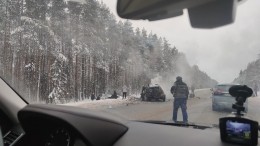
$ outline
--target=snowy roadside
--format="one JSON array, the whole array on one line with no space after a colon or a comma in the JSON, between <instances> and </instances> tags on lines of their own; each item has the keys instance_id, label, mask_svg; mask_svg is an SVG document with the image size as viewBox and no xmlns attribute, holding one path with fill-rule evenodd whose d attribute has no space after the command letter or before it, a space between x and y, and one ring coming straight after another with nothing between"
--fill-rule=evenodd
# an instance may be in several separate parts
<instances>
[{"instance_id":1,"label":"snowy roadside","mask_svg":"<svg viewBox=\"0 0 260 146\"><path fill-rule=\"evenodd\" d=\"M136 104L141 102L139 98L136 97L138 96L130 96L126 98L128 99L122 99L122 97L120 97L116 99L109 99L93 100L93 101L89 99L83 100L83 101L67 103L61 105L71 106L75 106L84 108L93 109L103 109L112 108L120 106L127 106L132 104Z\"/></svg>"},{"instance_id":2,"label":"snowy roadside","mask_svg":"<svg viewBox=\"0 0 260 146\"><path fill-rule=\"evenodd\" d=\"M153 102L142 102L140 99L140 95L130 95L132 96L128 96L127 99L122 99L121 95L120 97L116 99L101 98L100 100L93 100L87 99L77 102L72 102L64 104L60 104L60 105L71 106L81 107L83 108L99 110L108 109L114 108L122 106L128 106L130 105L142 103L143 104L150 104ZM189 98L188 101L188 105L193 104L194 104L201 101L201 97L205 98L209 97L210 91L209 89L202 89L200 90L196 90L198 91L194 93L198 95L194 98ZM168 102L173 101L173 98L172 98L165 100ZM160 103L159 101L158 103Z\"/></svg>"}]
</instances>

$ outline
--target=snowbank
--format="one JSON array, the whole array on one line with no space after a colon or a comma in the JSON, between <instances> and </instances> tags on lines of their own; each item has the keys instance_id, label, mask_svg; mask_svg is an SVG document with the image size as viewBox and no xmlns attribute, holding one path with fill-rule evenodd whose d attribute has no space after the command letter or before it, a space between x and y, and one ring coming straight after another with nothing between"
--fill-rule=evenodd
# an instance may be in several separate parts
<instances>
[{"instance_id":1,"label":"snowbank","mask_svg":"<svg viewBox=\"0 0 260 146\"><path fill-rule=\"evenodd\" d=\"M124 106L128 106L130 104L138 103L140 100L137 98L133 96L130 96L126 99L122 99L122 98L120 95L119 98L115 99L109 99L93 100L87 99L82 101L76 102L72 102L64 104L61 105L74 106L86 108L93 109L98 109L111 108L126 105Z\"/></svg>"}]
</instances>

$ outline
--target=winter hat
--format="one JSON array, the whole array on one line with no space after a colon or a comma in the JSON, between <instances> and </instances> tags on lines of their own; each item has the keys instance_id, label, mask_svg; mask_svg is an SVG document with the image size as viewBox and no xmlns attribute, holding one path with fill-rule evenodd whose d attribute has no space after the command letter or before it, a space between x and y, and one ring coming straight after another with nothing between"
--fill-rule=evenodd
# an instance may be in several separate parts
<instances>
[{"instance_id":1,"label":"winter hat","mask_svg":"<svg viewBox=\"0 0 260 146\"><path fill-rule=\"evenodd\" d=\"M177 76L179 77L176 77L177 82L178 81L182 81L182 77L181 76Z\"/></svg>"}]
</instances>

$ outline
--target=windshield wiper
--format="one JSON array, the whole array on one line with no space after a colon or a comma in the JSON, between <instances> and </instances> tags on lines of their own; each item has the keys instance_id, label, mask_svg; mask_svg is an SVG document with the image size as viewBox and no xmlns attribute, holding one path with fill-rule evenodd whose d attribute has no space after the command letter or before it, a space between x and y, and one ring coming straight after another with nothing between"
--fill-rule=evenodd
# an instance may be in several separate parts
<instances>
[{"instance_id":1,"label":"windshield wiper","mask_svg":"<svg viewBox=\"0 0 260 146\"><path fill-rule=\"evenodd\" d=\"M203 130L209 128L217 127L218 126L210 125L212 126L206 125L200 125L193 123L185 123L181 122L165 121L157 121L150 120L146 121L139 121L142 122L154 124L168 125L171 126L186 127L191 127L195 129L199 129Z\"/></svg>"}]
</instances>

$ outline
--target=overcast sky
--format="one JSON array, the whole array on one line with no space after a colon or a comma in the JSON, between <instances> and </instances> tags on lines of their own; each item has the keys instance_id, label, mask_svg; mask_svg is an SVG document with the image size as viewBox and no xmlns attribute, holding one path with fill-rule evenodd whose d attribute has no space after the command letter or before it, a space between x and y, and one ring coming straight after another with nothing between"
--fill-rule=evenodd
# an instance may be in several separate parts
<instances>
[{"instance_id":1,"label":"overcast sky","mask_svg":"<svg viewBox=\"0 0 260 146\"><path fill-rule=\"evenodd\" d=\"M186 13L182 16L154 22L142 21L131 21L134 27L140 27L157 34L162 37L166 37L172 45L177 47L178 50L185 53L188 60L191 65L197 64L201 70L206 72L211 77L217 81L227 83L233 81L233 79L237 77L241 69L245 69L248 63L257 59L257 57L260 52L260 8L259 10L260 0L248 0L239 6L237 12L236 20L234 24L214 29L195 29L191 27ZM118 20L120 19L116 13L116 0L102 0L111 10L116 16Z\"/></svg>"}]
</instances>

